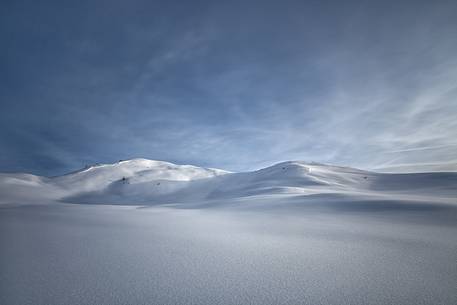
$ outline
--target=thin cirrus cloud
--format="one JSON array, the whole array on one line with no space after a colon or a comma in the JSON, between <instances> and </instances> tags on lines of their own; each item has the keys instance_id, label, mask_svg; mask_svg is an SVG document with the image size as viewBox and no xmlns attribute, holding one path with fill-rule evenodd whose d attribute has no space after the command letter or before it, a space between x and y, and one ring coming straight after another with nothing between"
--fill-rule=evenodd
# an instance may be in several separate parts
<instances>
[{"instance_id":1,"label":"thin cirrus cloud","mask_svg":"<svg viewBox=\"0 0 457 305\"><path fill-rule=\"evenodd\" d=\"M113 2L109 7L82 1L69 8L57 5L10 3L2 14L0 34L7 47L2 50L2 68L0 130L0 171L25 171L48 175L60 174L88 163L108 162L135 157L142 157L221 168L235 171L256 169L280 161L297 159L392 171L455 170L457 150L457 39L455 35L457 5L452 2L348 2L291 1L279 2L261 1L224 3L199 1L189 4L153 1Z\"/></svg>"}]
</instances>

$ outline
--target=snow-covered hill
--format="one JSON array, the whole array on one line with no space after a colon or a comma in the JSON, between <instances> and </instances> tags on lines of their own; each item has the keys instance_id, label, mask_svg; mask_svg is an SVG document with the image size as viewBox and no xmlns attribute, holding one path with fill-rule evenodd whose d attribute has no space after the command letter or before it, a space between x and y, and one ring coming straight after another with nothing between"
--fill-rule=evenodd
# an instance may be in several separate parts
<instances>
[{"instance_id":1,"label":"snow-covered hill","mask_svg":"<svg viewBox=\"0 0 457 305\"><path fill-rule=\"evenodd\" d=\"M233 173L217 169L199 167L188 165L178 165L168 162L143 159L133 159L111 164L95 165L66 175L49 178L25 174L0 174L0 203L24 203L32 200L36 202L51 200L80 203L121 204L153 204L199 202L259 196L288 196L326 194L390 198L412 200L427 200L431 198L439 201L454 202L457 197L457 173L386 174L364 171L357 169L296 161L283 162L257 171Z\"/></svg>"},{"instance_id":2,"label":"snow-covered hill","mask_svg":"<svg viewBox=\"0 0 457 305\"><path fill-rule=\"evenodd\" d=\"M59 177L46 178L27 174L0 174L0 231L1 250L0 304L289 304L457 304L457 297L455 293L457 240L457 173L383 174L342 167L294 161L281 163L255 171L238 173L141 159L134 159L113 164L97 165Z\"/></svg>"},{"instance_id":3,"label":"snow-covered hill","mask_svg":"<svg viewBox=\"0 0 457 305\"><path fill-rule=\"evenodd\" d=\"M178 165L168 162L143 159L131 159L112 164L106 164L91 166L82 170L62 176L53 178L50 182L71 192L75 191L76 193L102 190L114 183L119 182L123 184L136 184L166 181L188 181L214 177L220 175L227 173L226 171L209 168L203 168L190 165Z\"/></svg>"}]
</instances>

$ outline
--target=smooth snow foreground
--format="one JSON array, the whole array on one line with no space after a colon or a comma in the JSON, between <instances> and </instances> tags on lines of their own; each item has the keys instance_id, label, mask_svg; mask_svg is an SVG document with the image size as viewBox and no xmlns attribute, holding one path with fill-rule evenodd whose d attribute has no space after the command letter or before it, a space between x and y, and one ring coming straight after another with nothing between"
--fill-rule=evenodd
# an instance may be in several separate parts
<instances>
[{"instance_id":1,"label":"smooth snow foreground","mask_svg":"<svg viewBox=\"0 0 457 305\"><path fill-rule=\"evenodd\" d=\"M457 304L457 173L381 174L348 168L298 162L286 162L253 172L237 173L142 159L135 159L114 164L93 166L64 176L48 178L25 174L0 174L0 304L304 304Z\"/></svg>"}]
</instances>

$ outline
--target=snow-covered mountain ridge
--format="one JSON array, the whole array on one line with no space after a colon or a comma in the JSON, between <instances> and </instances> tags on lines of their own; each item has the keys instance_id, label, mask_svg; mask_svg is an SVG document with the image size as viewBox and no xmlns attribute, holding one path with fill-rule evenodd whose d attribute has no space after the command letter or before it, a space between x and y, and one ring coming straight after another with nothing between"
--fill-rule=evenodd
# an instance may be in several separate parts
<instances>
[{"instance_id":1,"label":"snow-covered mountain ridge","mask_svg":"<svg viewBox=\"0 0 457 305\"><path fill-rule=\"evenodd\" d=\"M0 174L0 202L8 203L55 200L78 203L125 204L154 204L210 201L257 196L288 196L326 194L335 194L359 196L395 197L410 200L426 200L430 198L439 199L448 202L455 202L457 197L457 173L384 174L343 167L297 161L288 161L255 171L235 173L217 169L175 164L167 162L144 159L133 159L110 164L94 165L78 171L61 176L49 178L36 176L29 174Z\"/></svg>"}]
</instances>

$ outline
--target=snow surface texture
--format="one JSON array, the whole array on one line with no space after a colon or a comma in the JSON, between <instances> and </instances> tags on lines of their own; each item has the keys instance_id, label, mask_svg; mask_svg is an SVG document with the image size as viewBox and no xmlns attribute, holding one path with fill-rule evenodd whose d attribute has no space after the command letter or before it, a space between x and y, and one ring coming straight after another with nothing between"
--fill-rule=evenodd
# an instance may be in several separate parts
<instances>
[{"instance_id":1,"label":"snow surface texture","mask_svg":"<svg viewBox=\"0 0 457 305\"><path fill-rule=\"evenodd\" d=\"M25 174L0 174L0 304L325 304L457 304L457 173L383 174L342 167L300 162L286 162L253 172L237 173L142 159L135 159L108 165L97 165L64 176L48 178Z\"/></svg>"}]
</instances>

